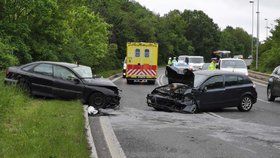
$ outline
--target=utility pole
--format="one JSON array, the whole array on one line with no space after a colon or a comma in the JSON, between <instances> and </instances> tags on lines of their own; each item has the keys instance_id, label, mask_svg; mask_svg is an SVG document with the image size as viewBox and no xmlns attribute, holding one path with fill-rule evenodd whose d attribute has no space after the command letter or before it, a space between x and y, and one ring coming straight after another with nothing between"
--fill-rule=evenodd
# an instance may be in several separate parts
<instances>
[{"instance_id":1,"label":"utility pole","mask_svg":"<svg viewBox=\"0 0 280 158\"><path fill-rule=\"evenodd\" d=\"M252 37L251 42L251 54L253 57L254 45L254 1L252 0L250 2L252 5L252 30L251 39Z\"/></svg>"},{"instance_id":2,"label":"utility pole","mask_svg":"<svg viewBox=\"0 0 280 158\"><path fill-rule=\"evenodd\" d=\"M256 52L256 69L258 69L258 63L259 49L259 42L260 44L259 39L260 25L259 27L260 23L259 25L260 19L260 7L259 0L257 0L257 13L256 11L257 15L257 37Z\"/></svg>"}]
</instances>

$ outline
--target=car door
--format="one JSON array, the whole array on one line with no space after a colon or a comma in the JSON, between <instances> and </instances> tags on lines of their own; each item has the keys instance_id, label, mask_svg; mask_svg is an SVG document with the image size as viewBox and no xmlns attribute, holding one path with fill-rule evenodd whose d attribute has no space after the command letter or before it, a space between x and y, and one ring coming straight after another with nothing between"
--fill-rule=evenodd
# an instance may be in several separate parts
<instances>
[{"instance_id":1,"label":"car door","mask_svg":"<svg viewBox=\"0 0 280 158\"><path fill-rule=\"evenodd\" d=\"M53 97L52 89L54 77L53 79L53 68L51 64L47 64L41 63L43 64L39 64L33 68L32 73L30 76L30 80L32 93L36 95L40 95L49 97Z\"/></svg>"},{"instance_id":2,"label":"car door","mask_svg":"<svg viewBox=\"0 0 280 158\"><path fill-rule=\"evenodd\" d=\"M225 75L225 91L224 98L225 102L224 106L228 107L233 106L234 106L238 105L240 98L242 88L238 81L238 76L236 75Z\"/></svg>"},{"instance_id":3,"label":"car door","mask_svg":"<svg viewBox=\"0 0 280 158\"><path fill-rule=\"evenodd\" d=\"M55 65L53 66L54 70L54 79L53 92L56 97L68 99L76 99L81 97L84 89L84 86L82 82L71 70L67 68L62 66Z\"/></svg>"},{"instance_id":4,"label":"car door","mask_svg":"<svg viewBox=\"0 0 280 158\"><path fill-rule=\"evenodd\" d=\"M224 99L225 92L224 83L224 79L223 75L216 75L218 76L213 76L208 79L203 85L202 83L202 88L201 86L202 91L199 97L200 103L200 108L209 110L210 109L214 109L223 107L225 102L226 102Z\"/></svg>"}]
</instances>

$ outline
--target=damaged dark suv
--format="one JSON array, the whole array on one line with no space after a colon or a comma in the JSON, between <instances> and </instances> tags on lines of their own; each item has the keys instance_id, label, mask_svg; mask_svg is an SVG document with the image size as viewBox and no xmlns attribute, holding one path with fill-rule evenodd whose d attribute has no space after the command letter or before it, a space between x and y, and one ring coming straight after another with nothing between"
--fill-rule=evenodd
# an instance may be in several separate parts
<instances>
[{"instance_id":1,"label":"damaged dark suv","mask_svg":"<svg viewBox=\"0 0 280 158\"><path fill-rule=\"evenodd\" d=\"M174 83L159 87L153 90L152 93L147 95L147 105L154 108L158 110L195 113L199 111L206 111L216 109L220 109L230 107L237 107L241 111L245 112L250 111L253 105L257 100L257 94L255 86L251 80L246 76L241 74L217 70L215 71L198 71L194 72L194 76L193 81L189 81L188 83Z\"/></svg>"},{"instance_id":2,"label":"damaged dark suv","mask_svg":"<svg viewBox=\"0 0 280 158\"><path fill-rule=\"evenodd\" d=\"M52 98L75 99L81 99L84 104L88 104L98 109L101 108L114 108L119 106L120 97L118 87L108 79L98 78L93 78L92 72L90 67L74 64L59 62L54 62L43 61L39 62L35 62L24 65L17 67L11 67L7 69L6 74L5 83L12 83L17 84L30 94L32 95L41 96Z\"/></svg>"}]
</instances>

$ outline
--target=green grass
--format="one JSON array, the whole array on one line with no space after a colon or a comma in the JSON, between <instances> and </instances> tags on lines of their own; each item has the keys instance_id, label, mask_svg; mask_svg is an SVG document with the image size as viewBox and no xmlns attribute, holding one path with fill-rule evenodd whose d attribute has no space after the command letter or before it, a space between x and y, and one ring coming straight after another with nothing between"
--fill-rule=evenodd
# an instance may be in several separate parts
<instances>
[{"instance_id":1,"label":"green grass","mask_svg":"<svg viewBox=\"0 0 280 158\"><path fill-rule=\"evenodd\" d=\"M52 100L34 99L27 96L16 87L14 86L5 86L3 83L3 76L1 73L0 78L0 157L26 157L30 158L35 157L77 157L81 158L89 156L84 128L83 110L80 101L66 101Z\"/></svg>"},{"instance_id":2,"label":"green grass","mask_svg":"<svg viewBox=\"0 0 280 158\"><path fill-rule=\"evenodd\" d=\"M107 78L115 74L123 72L122 71L122 69L119 69L115 70L110 70L99 72L98 71L97 75L102 76L105 78Z\"/></svg>"}]
</instances>

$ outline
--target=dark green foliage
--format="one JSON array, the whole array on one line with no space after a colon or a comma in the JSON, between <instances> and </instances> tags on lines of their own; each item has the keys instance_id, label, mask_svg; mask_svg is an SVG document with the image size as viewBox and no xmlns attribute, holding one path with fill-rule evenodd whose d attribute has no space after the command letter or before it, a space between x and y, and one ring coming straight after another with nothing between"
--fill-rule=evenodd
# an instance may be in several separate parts
<instances>
[{"instance_id":1,"label":"dark green foliage","mask_svg":"<svg viewBox=\"0 0 280 158\"><path fill-rule=\"evenodd\" d=\"M245 31L241 28L233 28L229 26L221 32L220 49L232 51L232 55L243 55L246 59L250 54L251 56L251 36Z\"/></svg>"},{"instance_id":2,"label":"dark green foliage","mask_svg":"<svg viewBox=\"0 0 280 158\"><path fill-rule=\"evenodd\" d=\"M243 54L246 58L250 52L250 37L243 29L239 28L234 29L229 27L221 32L218 27L208 15L201 11L193 10L195 11L186 10L182 12L175 10L161 17L155 14L139 4L138 2L125 0L83 0L79 1L73 0L15 0L3 1L0 2L0 36L2 44L0 50L4 49L7 51L1 51L0 60L2 68L19 63L21 64L39 60L46 60L72 62L78 61L82 64L91 66L95 72L112 69L117 69L121 67L126 54L126 42L155 42L159 43L159 64L166 64L168 57L182 55L200 55L209 60L211 52L220 49L230 50L235 54Z\"/></svg>"},{"instance_id":3,"label":"dark green foliage","mask_svg":"<svg viewBox=\"0 0 280 158\"><path fill-rule=\"evenodd\" d=\"M259 58L260 56L259 66L259 70L265 72L272 72L274 68L280 65L280 20L275 21L278 23L274 30L271 31L272 35L265 43L260 46L260 53Z\"/></svg>"},{"instance_id":4,"label":"dark green foliage","mask_svg":"<svg viewBox=\"0 0 280 158\"><path fill-rule=\"evenodd\" d=\"M92 66L98 65L100 60L104 58L107 54L108 44L109 25L105 22L97 15L92 12L86 5L88 5L87 0L82 0L78 2L73 0L69 1L43 0L8 0L0 3L0 8L1 16L0 22L1 38L8 41L6 45L11 48L10 54L0 52L1 54L0 62L6 62L3 58L16 58L21 64L33 61L42 60L60 61L73 62L79 59L81 64ZM5 64L3 67L16 64L15 62L9 62L9 64Z\"/></svg>"}]
</instances>

